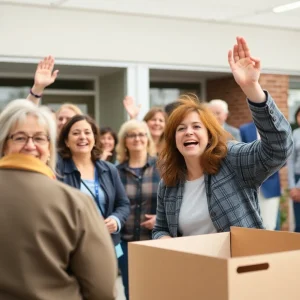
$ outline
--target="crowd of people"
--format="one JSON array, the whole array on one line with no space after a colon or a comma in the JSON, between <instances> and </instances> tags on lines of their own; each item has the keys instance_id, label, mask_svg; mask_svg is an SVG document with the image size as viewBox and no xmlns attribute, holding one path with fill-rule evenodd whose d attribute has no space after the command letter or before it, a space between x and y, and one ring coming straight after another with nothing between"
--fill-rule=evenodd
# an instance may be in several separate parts
<instances>
[{"instance_id":1,"label":"crowd of people","mask_svg":"<svg viewBox=\"0 0 300 300\"><path fill-rule=\"evenodd\" d=\"M289 167L290 196L295 201L296 231L300 231L300 145L300 128L292 132L290 125L276 105L271 95L259 85L260 60L251 56L248 46L244 38L238 36L236 43L228 53L228 62L235 80L244 93L254 121L238 129L225 123L229 113L227 103L219 98L203 104L195 95L184 95L164 108L152 107L144 117L143 122L139 120L140 107L136 106L133 97L125 97L123 104L130 119L123 123L117 134L109 127L99 128L95 121L72 103L65 103L53 114L47 107L39 106L44 90L56 81L59 71L54 69L54 58L50 56L44 58L37 66L33 85L27 98L13 101L0 113L0 125L2 129L0 136L0 184L4 192L1 197L0 234L3 244L0 250L0 267L8 272L0 282L0 299L116 299L115 282L119 270L122 277L126 300L130 299L129 290L130 280L128 273L128 242L230 231L230 226L276 229L278 219L279 199L281 190L278 171L287 163ZM296 120L300 119L298 110Z\"/></svg>"}]
</instances>

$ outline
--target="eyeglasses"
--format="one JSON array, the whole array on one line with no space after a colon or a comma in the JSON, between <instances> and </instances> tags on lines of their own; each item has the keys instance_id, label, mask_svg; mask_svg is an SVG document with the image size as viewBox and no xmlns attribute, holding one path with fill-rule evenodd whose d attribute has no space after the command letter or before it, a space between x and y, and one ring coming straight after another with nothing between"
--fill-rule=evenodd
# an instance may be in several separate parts
<instances>
[{"instance_id":1,"label":"eyeglasses","mask_svg":"<svg viewBox=\"0 0 300 300\"><path fill-rule=\"evenodd\" d=\"M39 133L32 136L30 136L25 133L16 133L11 135L6 139L11 139L13 143L20 145L26 145L28 142L30 138L31 138L34 144L37 145L44 145L48 143L49 141L49 137L45 134Z\"/></svg>"},{"instance_id":2,"label":"eyeglasses","mask_svg":"<svg viewBox=\"0 0 300 300\"><path fill-rule=\"evenodd\" d=\"M136 139L138 137L141 139L147 137L147 134L145 133L140 133L136 134L127 134L126 137L130 139Z\"/></svg>"}]
</instances>

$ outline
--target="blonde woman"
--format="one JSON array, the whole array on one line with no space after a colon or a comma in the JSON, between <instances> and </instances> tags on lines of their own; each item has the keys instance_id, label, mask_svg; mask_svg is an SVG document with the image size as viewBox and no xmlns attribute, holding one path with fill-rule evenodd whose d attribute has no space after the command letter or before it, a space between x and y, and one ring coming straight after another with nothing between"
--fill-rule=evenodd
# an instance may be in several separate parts
<instances>
[{"instance_id":1,"label":"blonde woman","mask_svg":"<svg viewBox=\"0 0 300 300\"><path fill-rule=\"evenodd\" d=\"M167 115L163 108L157 107L152 107L146 114L143 119L147 124L150 131L151 136L155 144L156 150L156 154L159 154L163 147L164 141L164 131L166 123ZM136 119L140 111L141 106L136 106L133 97L129 96L126 96L123 101L124 107L129 115L130 119Z\"/></svg>"},{"instance_id":2,"label":"blonde woman","mask_svg":"<svg viewBox=\"0 0 300 300\"><path fill-rule=\"evenodd\" d=\"M73 117L76 115L82 115L82 112L79 107L73 104L69 103L65 103L60 106L60 107L56 112L56 118L57 128L58 134L59 134L64 125Z\"/></svg>"},{"instance_id":3,"label":"blonde woman","mask_svg":"<svg viewBox=\"0 0 300 300\"><path fill-rule=\"evenodd\" d=\"M130 214L124 226L121 231L121 244L124 255L119 258L119 265L122 275L126 298L129 299L128 288L128 254L127 246L128 242L134 241L147 240L151 238L152 230L154 226L156 218L157 190L160 176L156 167L156 150L148 127L145 122L138 121L133 119L124 123L121 127L118 136L119 142L116 149L117 153L117 159L120 163L117 167L128 197L130 201Z\"/></svg>"}]
</instances>

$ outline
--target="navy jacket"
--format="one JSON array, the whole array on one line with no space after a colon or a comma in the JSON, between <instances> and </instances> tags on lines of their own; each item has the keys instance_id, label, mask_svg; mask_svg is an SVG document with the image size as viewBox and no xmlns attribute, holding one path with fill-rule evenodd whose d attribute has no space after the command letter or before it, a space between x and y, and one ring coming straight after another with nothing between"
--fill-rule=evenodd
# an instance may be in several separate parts
<instances>
[{"instance_id":1,"label":"navy jacket","mask_svg":"<svg viewBox=\"0 0 300 300\"><path fill-rule=\"evenodd\" d=\"M121 228L122 228L126 221L129 215L130 211L130 207L129 200L127 196L123 185L120 179L118 171L114 165L108 162L101 160L97 160L95 164L99 178L100 185L104 192L106 200L106 207L104 219L112 215L116 217L120 220ZM57 165L58 180L59 180L75 188L80 189L81 179L81 175L74 163L72 159L63 159L59 158ZM120 242L120 233L116 233L111 235L115 246Z\"/></svg>"},{"instance_id":2,"label":"navy jacket","mask_svg":"<svg viewBox=\"0 0 300 300\"><path fill-rule=\"evenodd\" d=\"M281 189L279 172L277 171L263 182L261 186L261 191L264 197L267 198L277 197L281 196ZM245 124L240 127L240 132L242 140L242 142L249 143L254 141L258 139L257 134L257 130L255 125L253 121L249 123Z\"/></svg>"}]
</instances>

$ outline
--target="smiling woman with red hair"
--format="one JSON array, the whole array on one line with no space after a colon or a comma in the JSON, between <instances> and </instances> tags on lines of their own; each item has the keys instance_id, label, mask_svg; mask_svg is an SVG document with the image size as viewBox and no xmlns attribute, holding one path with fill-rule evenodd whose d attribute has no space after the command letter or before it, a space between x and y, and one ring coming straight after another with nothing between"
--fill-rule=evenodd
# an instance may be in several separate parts
<instances>
[{"instance_id":1,"label":"smiling woman with red hair","mask_svg":"<svg viewBox=\"0 0 300 300\"><path fill-rule=\"evenodd\" d=\"M166 185L174 186L175 185L186 178L186 168L182 168L181 166L185 165L185 159L183 155L177 147L175 136L177 131L183 131L183 128L180 128L181 120L185 119L190 113L194 113L199 116L201 122L207 130L209 142L202 151L203 152L200 158L200 163L205 173L212 174L217 173L221 160L227 155L227 138L230 138L229 134L221 127L207 105L199 102L198 98L194 95L183 95L178 100L179 106L171 115L168 121L165 133L165 137L166 145L161 152L159 164L161 173L164 177L164 181ZM197 144L196 139L192 138L190 140L190 145L186 145L187 149L192 148L193 144ZM194 127L199 125L195 124Z\"/></svg>"},{"instance_id":2,"label":"smiling woman with red hair","mask_svg":"<svg viewBox=\"0 0 300 300\"><path fill-rule=\"evenodd\" d=\"M156 218L156 222L153 232L153 238L167 238L229 231L231 226L264 228L263 221L260 215L257 194L259 188L265 179L278 170L284 165L293 148L290 125L277 107L270 95L261 88L258 82L260 73L260 60L250 56L250 51L245 40L238 36L237 43L228 54L228 59L234 78L245 94L253 119L261 137L261 140L246 144L230 140L228 133L222 128L205 104L201 104L194 98L190 96L181 97L178 105L169 117L165 131L165 144L160 156L159 167L162 179L159 185Z\"/></svg>"}]
</instances>

